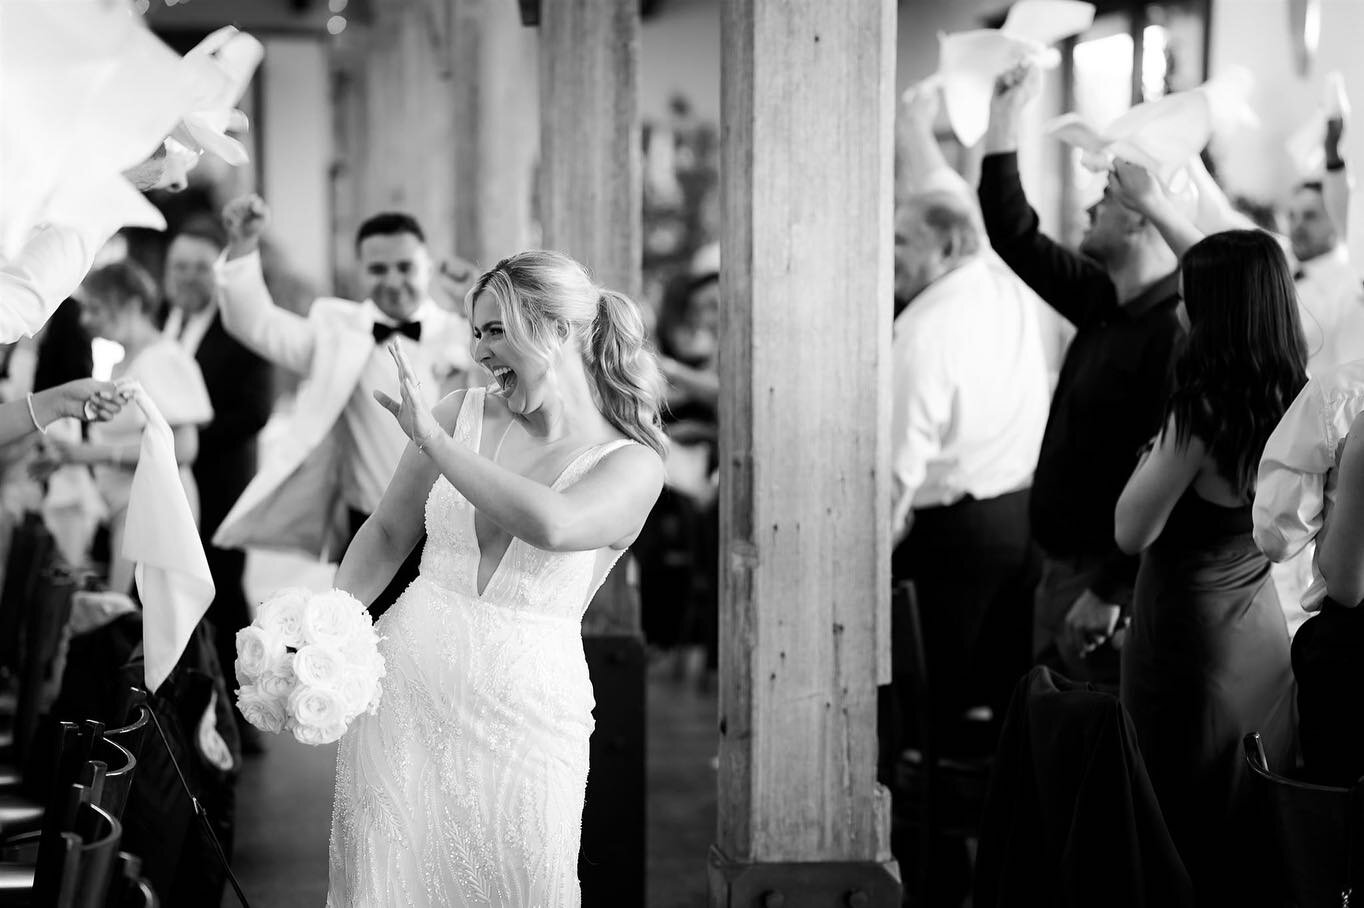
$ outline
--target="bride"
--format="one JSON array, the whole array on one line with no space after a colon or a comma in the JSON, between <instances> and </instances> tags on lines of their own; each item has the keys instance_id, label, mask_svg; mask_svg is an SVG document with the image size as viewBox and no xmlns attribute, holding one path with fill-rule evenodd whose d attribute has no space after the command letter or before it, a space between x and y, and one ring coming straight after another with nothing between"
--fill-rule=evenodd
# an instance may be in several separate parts
<instances>
[{"instance_id":1,"label":"bride","mask_svg":"<svg viewBox=\"0 0 1364 908\"><path fill-rule=\"evenodd\" d=\"M396 345L390 347L401 379L401 401L375 393L412 440L382 501L348 549L335 583L368 605L426 531L420 575L378 623L387 670L379 712L358 719L340 742L331 839L328 908L391 906L578 906L577 862L594 702L582 645L580 622L589 600L625 547L635 539L662 487L664 438L658 424L658 371L636 305L625 296L594 285L581 265L559 253L536 251L507 258L479 278L468 294L476 360L495 378L494 386L453 393L429 412L422 407L417 376Z\"/></svg>"}]
</instances>

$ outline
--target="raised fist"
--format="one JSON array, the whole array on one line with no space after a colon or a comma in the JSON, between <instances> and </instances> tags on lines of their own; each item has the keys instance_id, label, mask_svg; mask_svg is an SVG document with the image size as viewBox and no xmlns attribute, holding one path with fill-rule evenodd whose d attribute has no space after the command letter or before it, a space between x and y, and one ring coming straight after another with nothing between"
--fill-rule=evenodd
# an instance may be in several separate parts
<instances>
[{"instance_id":1,"label":"raised fist","mask_svg":"<svg viewBox=\"0 0 1364 908\"><path fill-rule=\"evenodd\" d=\"M270 211L263 199L253 193L238 197L227 203L223 210L223 220L229 239L229 257L245 254L257 248L260 238L269 222Z\"/></svg>"}]
</instances>

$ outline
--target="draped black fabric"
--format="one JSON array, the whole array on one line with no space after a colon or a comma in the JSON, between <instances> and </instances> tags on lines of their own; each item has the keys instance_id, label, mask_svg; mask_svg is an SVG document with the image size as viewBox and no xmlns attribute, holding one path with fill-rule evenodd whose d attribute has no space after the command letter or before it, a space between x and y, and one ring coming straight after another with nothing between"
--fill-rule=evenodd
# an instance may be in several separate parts
<instances>
[{"instance_id":1,"label":"draped black fabric","mask_svg":"<svg viewBox=\"0 0 1364 908\"><path fill-rule=\"evenodd\" d=\"M976 870L974 904L979 908L1009 908L1103 906L1107 908L1179 908L1194 905L1191 881L1171 840L1138 749L1132 722L1115 696L1076 684L1039 666L1019 682L1006 719L982 823Z\"/></svg>"},{"instance_id":2,"label":"draped black fabric","mask_svg":"<svg viewBox=\"0 0 1364 908\"><path fill-rule=\"evenodd\" d=\"M231 856L235 804L234 783L241 760L232 706L207 627L202 623L170 677L148 700L168 738L170 751L153 729L146 737L123 818L122 849L143 859L142 875L149 881L165 906L219 905L226 877L172 765L171 753L209 817L226 853ZM99 719L110 727L122 725L127 717L120 712L130 686L145 686L140 613L132 613L72 639L59 697L50 712L54 719ZM230 751L231 769L223 770L206 760L194 737L211 701L217 731Z\"/></svg>"}]
</instances>

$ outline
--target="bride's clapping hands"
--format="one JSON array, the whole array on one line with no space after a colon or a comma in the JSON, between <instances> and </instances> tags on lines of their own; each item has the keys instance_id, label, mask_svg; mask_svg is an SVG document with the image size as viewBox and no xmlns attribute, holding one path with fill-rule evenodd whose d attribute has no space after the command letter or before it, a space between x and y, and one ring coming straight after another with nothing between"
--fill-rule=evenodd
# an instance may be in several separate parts
<instances>
[{"instance_id":1,"label":"bride's clapping hands","mask_svg":"<svg viewBox=\"0 0 1364 908\"><path fill-rule=\"evenodd\" d=\"M406 356L396 342L390 342L387 347L395 362L398 370L401 400L395 400L380 390L373 391L374 398L390 412L398 421L405 434L417 444L419 449L442 431L440 425L424 403L421 392L421 382Z\"/></svg>"}]
</instances>

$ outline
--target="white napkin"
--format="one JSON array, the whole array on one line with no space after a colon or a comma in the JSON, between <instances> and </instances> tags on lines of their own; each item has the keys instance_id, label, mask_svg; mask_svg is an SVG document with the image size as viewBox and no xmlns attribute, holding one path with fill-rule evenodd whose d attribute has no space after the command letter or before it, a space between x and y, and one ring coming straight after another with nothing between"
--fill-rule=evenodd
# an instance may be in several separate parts
<instances>
[{"instance_id":1,"label":"white napkin","mask_svg":"<svg viewBox=\"0 0 1364 908\"><path fill-rule=\"evenodd\" d=\"M143 608L143 639L147 690L155 692L178 661L193 632L214 598L215 589L175 458L173 432L140 384L131 382L124 386L146 418L138 462L131 487L122 555L135 563L135 580Z\"/></svg>"},{"instance_id":2,"label":"white napkin","mask_svg":"<svg viewBox=\"0 0 1364 908\"><path fill-rule=\"evenodd\" d=\"M1092 25L1095 13L1093 4L1076 0L1022 0L1012 6L1001 29L979 29L939 36L940 46L939 69L933 78L941 87L949 122L958 139L966 146L973 146L982 138L988 125L990 101L996 79L1018 63L1031 59L1046 69L1059 64L1059 55L1050 45L1066 37L1085 31Z\"/></svg>"},{"instance_id":3,"label":"white napkin","mask_svg":"<svg viewBox=\"0 0 1364 908\"><path fill-rule=\"evenodd\" d=\"M226 135L229 130L244 131L247 127L245 114L235 109L264 54L263 45L257 39L228 25L212 33L186 55L183 62L192 75L195 68L209 64L223 77L216 81L200 83L200 91L191 102L191 110L172 133L172 141L196 153L208 151L230 165L239 166L248 162L249 157L245 148L239 141Z\"/></svg>"}]
</instances>

